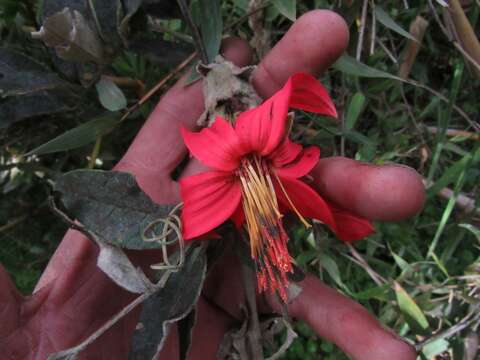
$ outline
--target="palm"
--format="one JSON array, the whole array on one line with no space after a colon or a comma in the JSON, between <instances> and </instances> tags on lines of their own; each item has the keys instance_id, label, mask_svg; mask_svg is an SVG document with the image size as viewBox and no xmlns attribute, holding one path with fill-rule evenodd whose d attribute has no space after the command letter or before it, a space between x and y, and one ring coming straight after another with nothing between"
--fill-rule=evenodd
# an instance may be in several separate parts
<instances>
[{"instance_id":1,"label":"palm","mask_svg":"<svg viewBox=\"0 0 480 360\"><path fill-rule=\"evenodd\" d=\"M73 346L89 335L135 297L111 282L96 266L97 249L79 233L69 230L41 279L32 297L24 299L17 293L4 271L0 267L0 346L7 359L45 359L48 354ZM134 173L142 189L159 203L170 203L179 201L178 185L170 179L170 173L186 155L179 131L181 124L191 129L204 108L200 85L184 88L181 81L164 96L116 169ZM322 160L312 173L317 187L322 195L364 217L381 220L401 219L415 213L423 203L423 187L416 174L409 169L393 166L377 168L361 164L342 158ZM305 320L320 335L337 344L356 359L383 359L388 356L398 359L414 359L415 355L409 347L383 328L360 306L309 276L303 283L304 290L289 308L290 315ZM280 87L291 74L301 71L317 75L326 69L343 51L348 39L347 29L339 17L328 11L314 11L300 18L284 38L261 63L254 74L253 82L259 94L267 98ZM209 278L198 305L199 313L198 324L194 330L191 359L213 359L223 335L235 322L239 315L239 305L243 298L238 269L229 259L224 258L225 266ZM90 347L82 356L86 359L121 359L127 357L130 339L138 314L138 309L117 324ZM231 39L224 44L224 55L240 65L246 65L250 60L250 51L243 41ZM176 359L176 335L173 331L164 348L161 358ZM137 264L146 267L155 260L155 254L133 253L132 258ZM192 162L185 170L184 175L198 171L199 164ZM264 311L272 311L269 299L259 299ZM351 191L353 181L358 185L355 192ZM310 46L321 42L323 47ZM183 106L188 101L191 106ZM396 190L386 192L386 188Z\"/></svg>"}]
</instances>

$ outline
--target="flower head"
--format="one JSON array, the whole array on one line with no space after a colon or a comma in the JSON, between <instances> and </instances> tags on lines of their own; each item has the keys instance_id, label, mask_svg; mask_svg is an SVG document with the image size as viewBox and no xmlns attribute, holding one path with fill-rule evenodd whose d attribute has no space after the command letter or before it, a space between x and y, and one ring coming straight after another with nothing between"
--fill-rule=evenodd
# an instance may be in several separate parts
<instances>
[{"instance_id":1,"label":"flower head","mask_svg":"<svg viewBox=\"0 0 480 360\"><path fill-rule=\"evenodd\" d=\"M292 261L287 248L288 237L282 223L282 214L286 211L293 211L305 225L310 226L305 218L313 218L327 225L341 240L350 241L362 238L371 233L373 229L370 223L329 203L301 179L310 172L319 160L320 152L317 147L304 148L288 139L289 125L288 108L294 108L336 117L336 110L326 90L311 75L297 74L290 78L284 87L269 99L257 107L239 114L233 126L219 116L210 128L205 128L198 132L182 131L185 143L193 156L209 167L209 171L180 180L183 205L182 218L185 240L192 239L212 230L228 219L233 219L237 225L245 224L250 240L251 255L257 267L258 285L260 291L276 291L286 301L287 274L292 271Z\"/></svg>"}]
</instances>

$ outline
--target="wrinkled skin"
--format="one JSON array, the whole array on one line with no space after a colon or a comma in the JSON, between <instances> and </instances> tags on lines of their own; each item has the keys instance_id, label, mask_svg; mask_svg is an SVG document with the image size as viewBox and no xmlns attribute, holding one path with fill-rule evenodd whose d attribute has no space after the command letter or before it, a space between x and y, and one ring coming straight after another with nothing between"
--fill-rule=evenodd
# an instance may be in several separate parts
<instances>
[{"instance_id":1,"label":"wrinkled skin","mask_svg":"<svg viewBox=\"0 0 480 360\"><path fill-rule=\"evenodd\" d=\"M0 266L0 347L2 359L45 359L48 354L73 346L82 340L135 297L115 285L95 266L98 249L79 233L68 231L39 282L32 297L22 298L16 290L4 270ZM186 153L180 134L181 125L194 129L196 120L204 112L201 83L184 89L182 78L161 100L116 169L133 173L144 191L159 203L179 202L178 184L171 180L170 174ZM375 167L344 158L331 158L322 160L312 173L316 188L324 196L361 216L374 220L398 220L411 216L421 209L424 199L423 187L417 174L411 169L400 166ZM415 360L415 351L390 331L382 327L375 318L359 305L323 284L313 276L308 276L301 284L304 290L288 308L290 316L304 320L322 337L335 343L354 359L364 360L388 359ZM341 54L348 43L348 30L342 19L330 11L313 11L301 17L255 70L253 82L261 97L268 97L280 88L291 74L302 71L320 76ZM227 254L217 265L221 271L212 271L199 302L198 321L195 329L190 359L213 359L223 335L240 317L239 307L243 298L238 267L235 258ZM82 355L80 359L126 359L131 335L139 313L138 309L105 334ZM239 65L247 65L251 60L251 51L243 40L229 39L223 43L223 55ZM171 360L178 358L176 332L172 330L160 358ZM132 252L130 256L135 263L146 268L157 259L156 253ZM270 312L275 311L275 303L271 298L259 297L261 311ZM199 165L191 161L184 174L198 172Z\"/></svg>"}]
</instances>

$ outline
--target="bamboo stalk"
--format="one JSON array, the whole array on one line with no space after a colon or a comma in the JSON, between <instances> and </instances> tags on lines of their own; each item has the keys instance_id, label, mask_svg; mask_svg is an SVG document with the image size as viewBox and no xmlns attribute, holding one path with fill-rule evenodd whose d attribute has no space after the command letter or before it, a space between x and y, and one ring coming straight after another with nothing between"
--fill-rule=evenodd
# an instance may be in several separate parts
<instances>
[{"instance_id":1,"label":"bamboo stalk","mask_svg":"<svg viewBox=\"0 0 480 360\"><path fill-rule=\"evenodd\" d=\"M413 22L411 23L409 32L413 37L417 39L417 41L409 40L408 41L404 54L403 60L401 64L399 69L398 76L405 79L408 78L414 63L418 54L420 50L424 35L428 26L428 21L421 16L417 16Z\"/></svg>"},{"instance_id":2,"label":"bamboo stalk","mask_svg":"<svg viewBox=\"0 0 480 360\"><path fill-rule=\"evenodd\" d=\"M461 5L460 1L456 0L449 0L449 8L445 10L452 22L454 28L454 32L462 48L469 56L464 58L477 66L473 66L473 71L480 79L480 71L479 67L480 61L480 43Z\"/></svg>"}]
</instances>

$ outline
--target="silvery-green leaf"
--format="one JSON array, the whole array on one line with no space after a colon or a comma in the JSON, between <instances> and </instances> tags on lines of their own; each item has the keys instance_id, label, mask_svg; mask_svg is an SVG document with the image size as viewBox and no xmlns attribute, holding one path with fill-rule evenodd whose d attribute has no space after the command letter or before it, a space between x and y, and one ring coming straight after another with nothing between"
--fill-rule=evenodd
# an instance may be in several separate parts
<instances>
[{"instance_id":1,"label":"silvery-green leaf","mask_svg":"<svg viewBox=\"0 0 480 360\"><path fill-rule=\"evenodd\" d=\"M134 332L129 360L151 360L161 350L165 338L168 333L169 325L182 319L189 315L197 302L202 288L206 273L206 255L204 247L192 246L187 251L184 266L177 272L171 274L163 288L151 297L144 303L137 330Z\"/></svg>"},{"instance_id":2,"label":"silvery-green leaf","mask_svg":"<svg viewBox=\"0 0 480 360\"><path fill-rule=\"evenodd\" d=\"M127 107L127 100L122 90L111 80L107 78L103 77L96 83L96 88L99 98L101 104L108 110L113 112L118 111Z\"/></svg>"},{"instance_id":3,"label":"silvery-green leaf","mask_svg":"<svg viewBox=\"0 0 480 360\"><path fill-rule=\"evenodd\" d=\"M97 260L97 266L106 274L118 285L127 290L134 293L143 293L153 291L154 286L145 275L140 268L135 268L123 251L119 248L105 243L99 242L100 250Z\"/></svg>"},{"instance_id":4,"label":"silvery-green leaf","mask_svg":"<svg viewBox=\"0 0 480 360\"><path fill-rule=\"evenodd\" d=\"M149 249L162 247L156 242L147 242L143 240L142 235L147 227L155 222L155 233L159 235L164 225L157 220L166 218L174 207L173 205L159 205L152 201L150 197L142 191L136 182L134 176L128 173L110 171L88 170L77 170L65 174L55 180L54 190L60 194L61 203L70 217L76 219L89 231L93 233L105 243L129 249Z\"/></svg>"}]
</instances>

